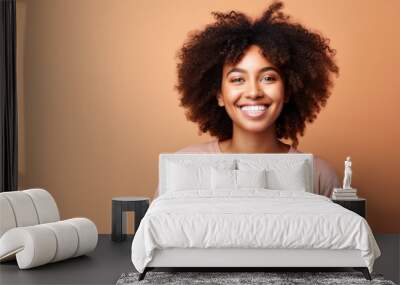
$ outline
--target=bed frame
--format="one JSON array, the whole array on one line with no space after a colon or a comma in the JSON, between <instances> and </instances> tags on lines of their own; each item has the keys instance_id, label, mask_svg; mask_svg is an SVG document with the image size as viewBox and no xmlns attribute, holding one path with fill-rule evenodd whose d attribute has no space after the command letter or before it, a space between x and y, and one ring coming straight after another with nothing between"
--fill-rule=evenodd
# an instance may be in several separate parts
<instances>
[{"instance_id":1,"label":"bed frame","mask_svg":"<svg viewBox=\"0 0 400 285\"><path fill-rule=\"evenodd\" d=\"M155 250L153 259L139 276L139 280L143 279L148 271L154 270L156 268L178 268L197 269L201 268L213 271L213 268L228 268L234 271L244 271L258 269L284 268L290 270L290 268L327 268L349 267L362 272L367 281L372 279L359 250L338 250L316 249L255 249L251 248L247 249L231 248L221 249L212 248L208 249L188 248L172 248L161 250L159 249Z\"/></svg>"},{"instance_id":2,"label":"bed frame","mask_svg":"<svg viewBox=\"0 0 400 285\"><path fill-rule=\"evenodd\" d=\"M338 268L349 267L362 272L367 281L372 279L359 250L303 249L265 249L243 248L209 248L205 249L195 248L169 248L167 249L156 249L153 258L144 270L139 276L139 280L143 280L147 272L159 268L175 268L196 269L201 268L213 271L213 269L228 268L234 271L251 271L255 269L302 268ZM209 161L224 160L233 160L241 158L263 160L278 159L305 160L309 167L308 179L309 183L307 190L305 191L313 193L313 158L312 154L178 154L160 154L159 161L159 187L160 194L164 193L167 178L166 173L167 161L182 160L188 159L192 161L198 161L205 160Z\"/></svg>"}]
</instances>

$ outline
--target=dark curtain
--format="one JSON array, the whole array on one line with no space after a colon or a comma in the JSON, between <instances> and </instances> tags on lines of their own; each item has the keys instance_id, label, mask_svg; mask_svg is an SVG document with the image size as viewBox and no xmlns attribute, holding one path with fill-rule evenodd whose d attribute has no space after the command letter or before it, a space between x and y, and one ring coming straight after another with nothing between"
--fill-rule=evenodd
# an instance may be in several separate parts
<instances>
[{"instance_id":1,"label":"dark curtain","mask_svg":"<svg viewBox=\"0 0 400 285\"><path fill-rule=\"evenodd\" d=\"M1 137L0 144L0 192L7 191L16 191L18 179L18 140L17 136L18 132L17 123L17 109L16 86L16 4L15 0L0 0L0 110L0 133Z\"/></svg>"}]
</instances>

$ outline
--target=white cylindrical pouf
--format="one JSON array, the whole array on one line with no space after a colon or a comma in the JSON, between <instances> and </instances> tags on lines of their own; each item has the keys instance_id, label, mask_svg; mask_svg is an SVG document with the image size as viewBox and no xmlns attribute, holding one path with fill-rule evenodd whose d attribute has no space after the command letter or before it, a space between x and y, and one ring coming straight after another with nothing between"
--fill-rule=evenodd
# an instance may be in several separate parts
<instances>
[{"instance_id":1,"label":"white cylindrical pouf","mask_svg":"<svg viewBox=\"0 0 400 285\"><path fill-rule=\"evenodd\" d=\"M55 201L49 192L43 189L28 189L28 190L21 191L29 195L33 202L36 209L37 215L38 215L39 223L40 224L55 222L60 220L59 212Z\"/></svg>"},{"instance_id":2,"label":"white cylindrical pouf","mask_svg":"<svg viewBox=\"0 0 400 285\"><path fill-rule=\"evenodd\" d=\"M35 226L21 227L12 229L6 232L0 239L1 251L7 251L11 254L16 254L17 263L20 269L26 269L42 265L51 262L56 253L57 244L56 237L53 231L46 227L42 227L40 224Z\"/></svg>"},{"instance_id":3,"label":"white cylindrical pouf","mask_svg":"<svg viewBox=\"0 0 400 285\"><path fill-rule=\"evenodd\" d=\"M10 203L7 198L2 196L2 193L0 193L0 237L8 230L16 227L16 222L13 210Z\"/></svg>"},{"instance_id":4,"label":"white cylindrical pouf","mask_svg":"<svg viewBox=\"0 0 400 285\"><path fill-rule=\"evenodd\" d=\"M95 225L91 220L84 218L74 218L72 219L64 220L65 223L68 223L74 226L78 233L79 242L77 251L74 255L74 257L85 254L95 249L98 239L98 234L97 229Z\"/></svg>"},{"instance_id":5,"label":"white cylindrical pouf","mask_svg":"<svg viewBox=\"0 0 400 285\"><path fill-rule=\"evenodd\" d=\"M4 197L9 201L14 213L17 227L31 226L39 223L37 213L34 205L32 200L29 195L21 191L14 191L10 192L3 192L2 195Z\"/></svg>"},{"instance_id":6,"label":"white cylindrical pouf","mask_svg":"<svg viewBox=\"0 0 400 285\"><path fill-rule=\"evenodd\" d=\"M52 230L56 236L57 244L57 248L56 253L54 257L50 262L55 262L73 257L78 247L78 234L74 227L70 224L63 221L58 221L60 222L48 223L40 226L46 227Z\"/></svg>"}]
</instances>

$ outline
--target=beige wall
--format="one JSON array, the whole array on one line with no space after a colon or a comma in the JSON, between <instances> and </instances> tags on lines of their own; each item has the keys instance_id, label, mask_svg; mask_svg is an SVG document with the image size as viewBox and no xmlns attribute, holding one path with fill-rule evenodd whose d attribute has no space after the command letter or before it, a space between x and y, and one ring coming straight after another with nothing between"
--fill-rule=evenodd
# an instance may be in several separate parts
<instances>
[{"instance_id":1,"label":"beige wall","mask_svg":"<svg viewBox=\"0 0 400 285\"><path fill-rule=\"evenodd\" d=\"M57 201L63 218L86 216L93 220L101 233L110 233L111 197L123 195L141 195L152 196L157 184L157 165L159 152L172 152L189 144L210 140L208 135L198 136L197 126L186 121L183 110L178 105L178 94L172 89L176 81L175 55L190 30L201 28L212 20L211 11L226 11L235 9L257 17L269 1L217 1L77 0L17 0L18 56L18 94L20 117L20 188L41 187L48 189ZM400 233L399 149L400 129L396 124L399 118L400 84L396 70L400 65L400 18L396 13L400 8L400 1L394 0L342 0L336 1L292 0L287 2L285 11L308 26L321 31L331 39L332 46L338 50L338 61L341 73L328 104L314 124L308 127L305 137L301 139L299 149L319 155L331 161L341 178L344 158L348 155L353 157L354 186L359 189L359 194L368 199L368 219L374 231L381 233Z\"/></svg>"}]
</instances>

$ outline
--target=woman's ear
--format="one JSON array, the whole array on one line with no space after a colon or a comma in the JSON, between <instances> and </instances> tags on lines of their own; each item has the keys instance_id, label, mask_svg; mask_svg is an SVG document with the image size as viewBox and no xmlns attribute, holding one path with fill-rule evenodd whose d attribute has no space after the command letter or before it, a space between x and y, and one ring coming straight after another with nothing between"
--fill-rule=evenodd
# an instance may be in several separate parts
<instances>
[{"instance_id":1,"label":"woman's ear","mask_svg":"<svg viewBox=\"0 0 400 285\"><path fill-rule=\"evenodd\" d=\"M225 106L224 105L224 103L221 93L218 93L217 96L218 105L221 107Z\"/></svg>"}]
</instances>

